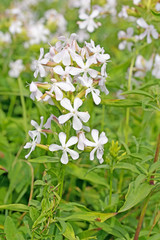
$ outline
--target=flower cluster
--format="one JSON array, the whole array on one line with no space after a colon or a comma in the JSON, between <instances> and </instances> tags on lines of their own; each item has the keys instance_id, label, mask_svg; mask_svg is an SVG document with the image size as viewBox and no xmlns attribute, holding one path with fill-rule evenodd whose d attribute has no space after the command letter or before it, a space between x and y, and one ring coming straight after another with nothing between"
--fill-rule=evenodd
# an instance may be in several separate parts
<instances>
[{"instance_id":1,"label":"flower cluster","mask_svg":"<svg viewBox=\"0 0 160 240\"><path fill-rule=\"evenodd\" d=\"M105 53L103 48L101 48L98 44L97 47L92 39L89 43L85 42L84 48L79 46L76 40L76 34L72 34L69 39L61 36L55 46L50 46L49 52L45 54L43 48L40 49L40 57L35 63L35 68L34 77L37 78L39 73L40 77L46 77L51 80L48 82L32 82L30 85L31 99L46 102L51 105L55 105L59 109L60 115L58 116L51 115L43 126L43 117L41 117L41 122L40 127L36 122L32 120L31 123L35 128L37 130L29 131L29 134L33 141L26 144L24 148L31 148L30 152L26 156L27 159L36 146L41 147L41 133L47 137L46 133L51 130L51 123L53 119L64 131L59 133L59 140L62 145L52 144L47 149L52 152L60 150L62 151L61 163L68 164L68 153L73 160L78 159L80 153L70 148L70 147L76 144L78 149L83 151L87 147L92 150L90 154L90 160L94 160L94 153L97 152L97 158L101 164L103 161L104 145L108 140L103 131L99 136L98 130L94 129L91 132L93 142L86 138L85 134L90 131L89 127L85 125L90 119L90 114L86 111L79 110L90 93L96 105L100 104L101 100L100 94L100 90L107 94L109 93L105 85L107 75L106 70L106 66L107 62L110 58L109 54ZM70 128L77 136L70 136L66 130L66 124L69 124Z\"/></svg>"}]
</instances>

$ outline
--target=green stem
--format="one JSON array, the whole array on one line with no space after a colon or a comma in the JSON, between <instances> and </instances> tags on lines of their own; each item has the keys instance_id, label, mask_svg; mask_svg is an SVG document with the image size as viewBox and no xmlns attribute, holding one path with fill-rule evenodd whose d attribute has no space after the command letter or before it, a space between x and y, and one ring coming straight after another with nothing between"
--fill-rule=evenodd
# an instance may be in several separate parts
<instances>
[{"instance_id":1,"label":"green stem","mask_svg":"<svg viewBox=\"0 0 160 240\"><path fill-rule=\"evenodd\" d=\"M111 168L110 171L110 186L109 199L109 205L111 205L112 201L112 190L113 176L113 168Z\"/></svg>"},{"instance_id":2,"label":"green stem","mask_svg":"<svg viewBox=\"0 0 160 240\"><path fill-rule=\"evenodd\" d=\"M147 5L147 10L149 11L150 10L151 0L148 0Z\"/></svg>"},{"instance_id":3,"label":"green stem","mask_svg":"<svg viewBox=\"0 0 160 240\"><path fill-rule=\"evenodd\" d=\"M27 135L27 120L26 107L24 98L23 93L23 88L21 78L18 78L18 83L20 91L20 96L22 107L23 114L23 118L24 128Z\"/></svg>"},{"instance_id":4,"label":"green stem","mask_svg":"<svg viewBox=\"0 0 160 240\"><path fill-rule=\"evenodd\" d=\"M59 195L62 200L63 191L64 181L65 169L65 165L62 165L61 170L61 172L60 177L61 175L60 184Z\"/></svg>"}]
</instances>

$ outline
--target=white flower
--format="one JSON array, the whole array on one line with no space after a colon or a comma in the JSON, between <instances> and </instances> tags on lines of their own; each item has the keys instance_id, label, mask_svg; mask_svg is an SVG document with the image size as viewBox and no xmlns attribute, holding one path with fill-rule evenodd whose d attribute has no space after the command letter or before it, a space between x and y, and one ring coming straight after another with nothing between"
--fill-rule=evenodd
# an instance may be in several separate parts
<instances>
[{"instance_id":1,"label":"white flower","mask_svg":"<svg viewBox=\"0 0 160 240\"><path fill-rule=\"evenodd\" d=\"M99 79L99 84L101 91L105 93L107 96L109 93L109 92L105 85L106 80L107 76L106 69L106 63L104 63L101 68L101 75Z\"/></svg>"},{"instance_id":2,"label":"white flower","mask_svg":"<svg viewBox=\"0 0 160 240\"><path fill-rule=\"evenodd\" d=\"M31 121L31 125L35 127L36 130L30 131L28 132L32 133L32 134L34 138L39 144L41 141L41 133L46 137L47 137L46 133L42 132L43 121L44 119L42 115L41 118L40 116L41 122L39 126L38 123L36 121L32 120Z\"/></svg>"},{"instance_id":3,"label":"white flower","mask_svg":"<svg viewBox=\"0 0 160 240\"><path fill-rule=\"evenodd\" d=\"M78 138L74 136L70 138L67 142L66 144L66 134L62 132L60 133L59 134L59 140L61 144L61 146L60 146L56 144L52 144L49 146L49 150L51 151L55 151L62 150L63 152L62 156L60 160L63 164L67 164L68 162L68 157L67 153L69 153L72 158L73 159L75 160L79 158L79 154L75 151L70 149L69 147L76 144L78 142Z\"/></svg>"},{"instance_id":4,"label":"white flower","mask_svg":"<svg viewBox=\"0 0 160 240\"><path fill-rule=\"evenodd\" d=\"M114 18L117 14L116 5L117 7L117 1L115 0L107 0L107 2L104 7L105 11L109 12Z\"/></svg>"},{"instance_id":5,"label":"white flower","mask_svg":"<svg viewBox=\"0 0 160 240\"><path fill-rule=\"evenodd\" d=\"M85 139L85 135L84 132L80 131L79 133L78 131L78 142L77 147L78 149L83 151L85 146L85 142L84 144L86 137Z\"/></svg>"},{"instance_id":6,"label":"white flower","mask_svg":"<svg viewBox=\"0 0 160 240\"><path fill-rule=\"evenodd\" d=\"M39 22L35 23L36 22L31 22L28 26L27 30L27 34L29 38L28 44L29 43L31 45L35 44L39 44L41 42L46 42L48 41L48 37L50 33L50 31L46 28L44 27L43 23Z\"/></svg>"},{"instance_id":7,"label":"white flower","mask_svg":"<svg viewBox=\"0 0 160 240\"><path fill-rule=\"evenodd\" d=\"M78 35L78 39L77 39L79 43L83 43L84 41L89 39L90 37L89 33L84 30L78 30L77 35Z\"/></svg>"},{"instance_id":8,"label":"white flower","mask_svg":"<svg viewBox=\"0 0 160 240\"><path fill-rule=\"evenodd\" d=\"M0 42L9 43L11 43L12 42L10 34L8 32L4 33L1 31L0 32Z\"/></svg>"},{"instance_id":9,"label":"white flower","mask_svg":"<svg viewBox=\"0 0 160 240\"><path fill-rule=\"evenodd\" d=\"M91 78L85 79L81 77L79 77L80 80L82 85L86 87L87 87L85 94L85 96L86 98L88 94L91 93L92 95L93 100L96 105L100 104L101 100L100 96L99 98L100 92L99 90L94 88L93 85L93 80Z\"/></svg>"},{"instance_id":10,"label":"white flower","mask_svg":"<svg viewBox=\"0 0 160 240\"><path fill-rule=\"evenodd\" d=\"M132 38L134 31L132 27L128 27L130 28L127 28L126 32L122 31L119 31L118 34L118 39L123 40L119 45L118 48L121 50L123 50L127 47L130 52L131 50L132 45L133 47L133 43L128 41L127 40L131 38Z\"/></svg>"},{"instance_id":11,"label":"white flower","mask_svg":"<svg viewBox=\"0 0 160 240\"><path fill-rule=\"evenodd\" d=\"M22 22L18 20L14 20L16 21L13 21L9 28L9 31L13 34L17 33L21 33L22 30L21 25L22 27Z\"/></svg>"},{"instance_id":12,"label":"white flower","mask_svg":"<svg viewBox=\"0 0 160 240\"><path fill-rule=\"evenodd\" d=\"M156 11L160 11L160 2L157 2L156 6L155 7Z\"/></svg>"},{"instance_id":13,"label":"white flower","mask_svg":"<svg viewBox=\"0 0 160 240\"><path fill-rule=\"evenodd\" d=\"M128 14L127 11L129 8L129 6L125 5L123 5L121 10L118 15L118 17L127 19L128 18Z\"/></svg>"},{"instance_id":14,"label":"white flower","mask_svg":"<svg viewBox=\"0 0 160 240\"><path fill-rule=\"evenodd\" d=\"M79 15L79 18L85 21L80 21L78 22L80 30L81 29L87 29L88 32L93 32L96 27L97 29L99 25L100 27L100 23L97 23L94 21L94 17L95 18L99 15L99 11L97 10L92 10L94 11L90 14L92 15L88 15L85 13L84 12Z\"/></svg>"},{"instance_id":15,"label":"white flower","mask_svg":"<svg viewBox=\"0 0 160 240\"><path fill-rule=\"evenodd\" d=\"M33 82L31 82L30 87L30 91L31 93L30 98L33 100L35 100L35 98L39 101L41 98L43 94L42 93L37 87L37 85Z\"/></svg>"},{"instance_id":16,"label":"white flower","mask_svg":"<svg viewBox=\"0 0 160 240\"><path fill-rule=\"evenodd\" d=\"M52 114L51 113L50 117L49 117L44 125L44 128L49 129L51 129L51 121L56 120L58 123L58 121L57 117Z\"/></svg>"},{"instance_id":17,"label":"white flower","mask_svg":"<svg viewBox=\"0 0 160 240\"><path fill-rule=\"evenodd\" d=\"M89 116L88 112L79 112L77 111L78 109L82 104L83 103L81 99L79 98L75 98L74 101L74 107L72 107L70 100L66 98L65 98L60 101L62 102L60 102L63 107L69 111L71 112L64 115L61 115L58 119L60 124L64 124L67 121L72 117L73 117L73 127L75 130L79 130L82 129L82 122L88 122L90 115Z\"/></svg>"},{"instance_id":18,"label":"white flower","mask_svg":"<svg viewBox=\"0 0 160 240\"><path fill-rule=\"evenodd\" d=\"M154 66L152 71L152 75L159 79L160 77L160 55L158 54L156 54L155 59Z\"/></svg>"},{"instance_id":19,"label":"white flower","mask_svg":"<svg viewBox=\"0 0 160 240\"><path fill-rule=\"evenodd\" d=\"M86 63L84 63L81 56L77 57L75 57L74 61L75 60L77 64L80 68L76 67L70 67L70 74L74 76L79 75L81 73L83 73L83 77L86 78L88 73L92 78L94 78L98 75L98 71L94 70L95 69L90 68L91 65L96 62L96 60L92 58L87 59ZM95 62L92 61L95 60Z\"/></svg>"},{"instance_id":20,"label":"white flower","mask_svg":"<svg viewBox=\"0 0 160 240\"><path fill-rule=\"evenodd\" d=\"M137 24L141 27L145 29L145 31L141 34L139 35L139 39L141 40L145 38L146 36L147 38L147 42L148 44L152 42L151 35L154 39L158 39L159 34L158 33L154 27L153 25L148 25L143 18L139 18L137 21Z\"/></svg>"},{"instance_id":21,"label":"white flower","mask_svg":"<svg viewBox=\"0 0 160 240\"><path fill-rule=\"evenodd\" d=\"M144 57L140 55L138 55L135 63L136 73L133 75L136 77L144 77L147 71L150 71L152 67L153 63L153 57L151 57L148 61L144 59Z\"/></svg>"},{"instance_id":22,"label":"white flower","mask_svg":"<svg viewBox=\"0 0 160 240\"><path fill-rule=\"evenodd\" d=\"M95 129L94 128L91 132L92 137L94 141L95 142L92 142L87 139L83 142L88 146L93 147L95 148L90 152L90 160L94 160L94 155L97 150L97 158L98 158L100 163L104 163L102 162L104 161L102 157L103 157L104 150L103 145L107 143L108 142L108 138L106 137L104 132L103 131L100 135L100 137L98 137L99 133L99 131Z\"/></svg>"},{"instance_id":23,"label":"white flower","mask_svg":"<svg viewBox=\"0 0 160 240\"><path fill-rule=\"evenodd\" d=\"M110 57L110 55L108 54L104 54L104 49L100 47L100 45L95 46L95 44L93 40L92 39L90 43L86 43L86 47L88 48L91 53L92 53L94 54L90 57L92 57L98 61L98 62L103 63L109 59Z\"/></svg>"},{"instance_id":24,"label":"white flower","mask_svg":"<svg viewBox=\"0 0 160 240\"><path fill-rule=\"evenodd\" d=\"M65 48L63 50L56 54L53 58L54 62L58 63L62 62L64 66L69 66L71 63L71 58L69 53L69 49Z\"/></svg>"},{"instance_id":25,"label":"white flower","mask_svg":"<svg viewBox=\"0 0 160 240\"><path fill-rule=\"evenodd\" d=\"M12 60L9 65L10 67L9 76L12 77L17 78L24 69L24 66L21 59L19 59L13 62Z\"/></svg>"},{"instance_id":26,"label":"white flower","mask_svg":"<svg viewBox=\"0 0 160 240\"><path fill-rule=\"evenodd\" d=\"M133 0L133 4L138 5L141 1L142 0Z\"/></svg>"},{"instance_id":27,"label":"white flower","mask_svg":"<svg viewBox=\"0 0 160 240\"><path fill-rule=\"evenodd\" d=\"M44 53L44 49L42 48L40 48L40 55L38 60L36 62L35 60L36 69L34 73L34 77L37 78L39 72L41 77L45 77L46 74L45 69L43 65L43 64L47 64L48 63L48 59L43 58Z\"/></svg>"},{"instance_id":28,"label":"white flower","mask_svg":"<svg viewBox=\"0 0 160 240\"><path fill-rule=\"evenodd\" d=\"M36 140L32 132L30 130L29 133L28 133L30 137L31 137L33 141L31 142L27 142L25 146L23 147L26 149L27 149L31 148L30 152L26 155L25 156L26 160L28 158L32 151L34 151L37 143L39 143L37 140L37 138Z\"/></svg>"},{"instance_id":29,"label":"white flower","mask_svg":"<svg viewBox=\"0 0 160 240\"><path fill-rule=\"evenodd\" d=\"M62 100L63 96L63 94L62 90L67 92L69 91L73 91L73 89L75 90L74 86L69 83L62 81L64 82L57 82L57 80L55 79L51 79L52 82L51 87L48 93L50 93L50 95L45 97L44 101L48 101L50 97L50 96L54 91L57 102L58 101Z\"/></svg>"}]
</instances>

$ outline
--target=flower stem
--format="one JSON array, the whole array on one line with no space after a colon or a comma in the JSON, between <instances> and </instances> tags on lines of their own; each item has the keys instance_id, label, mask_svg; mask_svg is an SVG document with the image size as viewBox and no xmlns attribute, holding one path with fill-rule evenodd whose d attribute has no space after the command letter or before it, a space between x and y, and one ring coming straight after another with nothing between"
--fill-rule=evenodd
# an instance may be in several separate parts
<instances>
[{"instance_id":1,"label":"flower stem","mask_svg":"<svg viewBox=\"0 0 160 240\"><path fill-rule=\"evenodd\" d=\"M64 181L65 169L65 165L62 164L61 168L61 172L60 176L61 176L60 180L60 184L59 195L62 200L63 191Z\"/></svg>"},{"instance_id":2,"label":"flower stem","mask_svg":"<svg viewBox=\"0 0 160 240\"><path fill-rule=\"evenodd\" d=\"M111 205L112 201L112 189L113 175L113 168L111 168L110 171L110 186L109 199L109 205Z\"/></svg>"}]
</instances>

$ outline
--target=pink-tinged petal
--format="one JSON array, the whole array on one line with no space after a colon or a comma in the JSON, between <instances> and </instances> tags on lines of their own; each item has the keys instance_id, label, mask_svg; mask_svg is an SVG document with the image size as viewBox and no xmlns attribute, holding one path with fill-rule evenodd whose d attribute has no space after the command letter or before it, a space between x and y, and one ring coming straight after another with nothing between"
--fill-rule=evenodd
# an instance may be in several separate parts
<instances>
[{"instance_id":1,"label":"pink-tinged petal","mask_svg":"<svg viewBox=\"0 0 160 240\"><path fill-rule=\"evenodd\" d=\"M52 144L49 146L49 150L53 152L54 151L62 150L64 149L60 146L56 144Z\"/></svg>"},{"instance_id":2,"label":"pink-tinged petal","mask_svg":"<svg viewBox=\"0 0 160 240\"><path fill-rule=\"evenodd\" d=\"M90 160L94 160L94 156L95 152L97 149L95 147L90 153Z\"/></svg>"},{"instance_id":3,"label":"pink-tinged petal","mask_svg":"<svg viewBox=\"0 0 160 240\"><path fill-rule=\"evenodd\" d=\"M62 100L63 96L63 92L56 86L55 87L55 92L56 100L58 101Z\"/></svg>"},{"instance_id":4,"label":"pink-tinged petal","mask_svg":"<svg viewBox=\"0 0 160 240\"><path fill-rule=\"evenodd\" d=\"M41 60L44 54L44 48L40 48L40 55L38 60Z\"/></svg>"},{"instance_id":5,"label":"pink-tinged petal","mask_svg":"<svg viewBox=\"0 0 160 240\"><path fill-rule=\"evenodd\" d=\"M98 10L94 10L90 16L92 18L94 18L98 16L99 15L99 11Z\"/></svg>"},{"instance_id":6,"label":"pink-tinged petal","mask_svg":"<svg viewBox=\"0 0 160 240\"><path fill-rule=\"evenodd\" d=\"M62 61L63 57L64 51L62 51L58 53L53 57L53 59L56 63L60 63Z\"/></svg>"},{"instance_id":7,"label":"pink-tinged petal","mask_svg":"<svg viewBox=\"0 0 160 240\"><path fill-rule=\"evenodd\" d=\"M35 83L33 81L30 85L30 91L33 92L37 91L37 87Z\"/></svg>"},{"instance_id":8,"label":"pink-tinged petal","mask_svg":"<svg viewBox=\"0 0 160 240\"><path fill-rule=\"evenodd\" d=\"M69 153L73 160L75 160L79 158L79 154L75 151L68 148L67 149L68 154Z\"/></svg>"},{"instance_id":9,"label":"pink-tinged petal","mask_svg":"<svg viewBox=\"0 0 160 240\"><path fill-rule=\"evenodd\" d=\"M74 136L72 136L68 141L66 144L66 147L69 147L76 144L78 142L78 138Z\"/></svg>"},{"instance_id":10,"label":"pink-tinged petal","mask_svg":"<svg viewBox=\"0 0 160 240\"><path fill-rule=\"evenodd\" d=\"M44 67L43 66L39 64L39 72L41 77L45 77L46 73Z\"/></svg>"},{"instance_id":11,"label":"pink-tinged petal","mask_svg":"<svg viewBox=\"0 0 160 240\"><path fill-rule=\"evenodd\" d=\"M95 78L97 76L98 72L95 70L90 68L88 71L88 72L92 78Z\"/></svg>"},{"instance_id":12,"label":"pink-tinged petal","mask_svg":"<svg viewBox=\"0 0 160 240\"><path fill-rule=\"evenodd\" d=\"M75 98L74 103L74 110L77 110L83 103L83 101L79 98Z\"/></svg>"},{"instance_id":13,"label":"pink-tinged petal","mask_svg":"<svg viewBox=\"0 0 160 240\"><path fill-rule=\"evenodd\" d=\"M148 25L143 18L139 18L137 21L137 23L140 27L145 28L149 27L148 26Z\"/></svg>"},{"instance_id":14,"label":"pink-tinged petal","mask_svg":"<svg viewBox=\"0 0 160 240\"><path fill-rule=\"evenodd\" d=\"M66 66L68 66L72 63L71 62L70 56L67 50L65 50L63 57L62 63Z\"/></svg>"},{"instance_id":15,"label":"pink-tinged petal","mask_svg":"<svg viewBox=\"0 0 160 240\"><path fill-rule=\"evenodd\" d=\"M53 70L54 72L60 75L64 75L65 72L64 72L63 68L59 65L53 68Z\"/></svg>"},{"instance_id":16,"label":"pink-tinged petal","mask_svg":"<svg viewBox=\"0 0 160 240\"><path fill-rule=\"evenodd\" d=\"M104 132L103 132L100 134L99 143L103 145L107 143L108 142L108 138L106 136Z\"/></svg>"},{"instance_id":17,"label":"pink-tinged petal","mask_svg":"<svg viewBox=\"0 0 160 240\"><path fill-rule=\"evenodd\" d=\"M75 76L83 72L83 69L78 68L74 67L71 67L70 70L69 74L73 75L74 76Z\"/></svg>"},{"instance_id":18,"label":"pink-tinged petal","mask_svg":"<svg viewBox=\"0 0 160 240\"><path fill-rule=\"evenodd\" d=\"M82 124L80 120L77 116L73 116L73 127L75 130L79 130L82 129Z\"/></svg>"},{"instance_id":19,"label":"pink-tinged petal","mask_svg":"<svg viewBox=\"0 0 160 240\"><path fill-rule=\"evenodd\" d=\"M87 139L85 139L84 142L85 145L88 146L92 147L96 147L96 144L95 143L90 141Z\"/></svg>"},{"instance_id":20,"label":"pink-tinged petal","mask_svg":"<svg viewBox=\"0 0 160 240\"><path fill-rule=\"evenodd\" d=\"M68 162L68 156L66 151L63 151L63 152L62 156L60 160L63 164L67 164Z\"/></svg>"},{"instance_id":21,"label":"pink-tinged petal","mask_svg":"<svg viewBox=\"0 0 160 240\"><path fill-rule=\"evenodd\" d=\"M23 147L26 149L31 148L32 144L31 142L27 142L25 146Z\"/></svg>"},{"instance_id":22,"label":"pink-tinged petal","mask_svg":"<svg viewBox=\"0 0 160 240\"><path fill-rule=\"evenodd\" d=\"M97 129L93 129L91 132L92 138L94 139L95 143L99 143L98 142L99 131Z\"/></svg>"},{"instance_id":23,"label":"pink-tinged petal","mask_svg":"<svg viewBox=\"0 0 160 240\"><path fill-rule=\"evenodd\" d=\"M69 99L65 98L63 98L60 103L61 103L62 107L63 107L69 111L73 111L73 108Z\"/></svg>"},{"instance_id":24,"label":"pink-tinged petal","mask_svg":"<svg viewBox=\"0 0 160 240\"><path fill-rule=\"evenodd\" d=\"M57 82L56 85L58 86L63 90L67 92L67 91L71 91L73 89L73 85L66 82Z\"/></svg>"},{"instance_id":25,"label":"pink-tinged petal","mask_svg":"<svg viewBox=\"0 0 160 240\"><path fill-rule=\"evenodd\" d=\"M97 105L99 105L101 101L101 99L97 94L96 95L94 91L92 91L92 95L94 103Z\"/></svg>"},{"instance_id":26,"label":"pink-tinged petal","mask_svg":"<svg viewBox=\"0 0 160 240\"><path fill-rule=\"evenodd\" d=\"M62 147L64 147L66 143L66 134L64 132L60 132L59 135L59 139L61 143Z\"/></svg>"},{"instance_id":27,"label":"pink-tinged petal","mask_svg":"<svg viewBox=\"0 0 160 240\"><path fill-rule=\"evenodd\" d=\"M60 124L63 124L70 119L73 115L72 113L70 113L63 115L59 116L58 120Z\"/></svg>"},{"instance_id":28,"label":"pink-tinged petal","mask_svg":"<svg viewBox=\"0 0 160 240\"><path fill-rule=\"evenodd\" d=\"M44 58L45 59L43 59L39 62L42 64L47 64L49 60Z\"/></svg>"},{"instance_id":29,"label":"pink-tinged petal","mask_svg":"<svg viewBox=\"0 0 160 240\"><path fill-rule=\"evenodd\" d=\"M31 125L35 127L36 129L40 127L39 126L37 122L33 120L31 120Z\"/></svg>"},{"instance_id":30,"label":"pink-tinged petal","mask_svg":"<svg viewBox=\"0 0 160 240\"><path fill-rule=\"evenodd\" d=\"M87 123L90 117L89 113L87 112L78 112L78 114L77 114L80 119L84 122L86 123L86 121Z\"/></svg>"}]
</instances>

